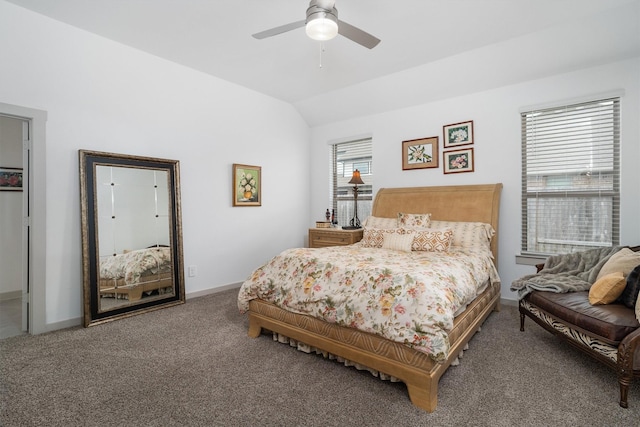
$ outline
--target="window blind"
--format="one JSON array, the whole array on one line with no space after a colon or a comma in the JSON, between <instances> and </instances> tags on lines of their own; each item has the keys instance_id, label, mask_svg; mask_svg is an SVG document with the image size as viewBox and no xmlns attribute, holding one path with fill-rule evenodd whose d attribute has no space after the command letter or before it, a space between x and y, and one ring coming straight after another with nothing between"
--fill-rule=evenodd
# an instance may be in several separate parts
<instances>
[{"instance_id":1,"label":"window blind","mask_svg":"<svg viewBox=\"0 0 640 427\"><path fill-rule=\"evenodd\" d=\"M358 169L365 184L358 186L358 217L362 220L371 214L373 173L372 164L372 142L371 137L352 141L334 144L330 146L331 193L332 208L336 213L336 219L339 225L347 225L352 217L354 212L353 184L349 184L354 170Z\"/></svg>"},{"instance_id":2,"label":"window blind","mask_svg":"<svg viewBox=\"0 0 640 427\"><path fill-rule=\"evenodd\" d=\"M590 248L611 246L619 244L619 187L620 105L618 97L521 113L522 146L522 252L526 254L549 254L573 252Z\"/></svg>"}]
</instances>

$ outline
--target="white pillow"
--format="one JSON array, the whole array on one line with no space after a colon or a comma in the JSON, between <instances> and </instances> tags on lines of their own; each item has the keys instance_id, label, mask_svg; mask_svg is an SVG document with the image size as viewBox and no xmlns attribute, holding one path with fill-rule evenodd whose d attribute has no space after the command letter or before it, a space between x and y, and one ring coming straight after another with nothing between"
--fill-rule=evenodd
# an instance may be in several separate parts
<instances>
[{"instance_id":1,"label":"white pillow","mask_svg":"<svg viewBox=\"0 0 640 427\"><path fill-rule=\"evenodd\" d=\"M431 220L431 228L450 229L453 231L453 239L451 243L451 247L472 248L476 248L485 249L490 251L490 246L491 238L495 235L495 231L490 224L478 222L465 222L447 221Z\"/></svg>"},{"instance_id":2,"label":"white pillow","mask_svg":"<svg viewBox=\"0 0 640 427\"><path fill-rule=\"evenodd\" d=\"M408 234L388 233L384 235L382 247L384 249L389 249L398 251L411 252L412 248L413 238L413 234Z\"/></svg>"},{"instance_id":3,"label":"white pillow","mask_svg":"<svg viewBox=\"0 0 640 427\"><path fill-rule=\"evenodd\" d=\"M375 228L380 229L391 229L397 227L397 218L389 218L369 216L365 221L363 225L365 227Z\"/></svg>"},{"instance_id":4,"label":"white pillow","mask_svg":"<svg viewBox=\"0 0 640 427\"><path fill-rule=\"evenodd\" d=\"M640 252L635 252L628 248L623 248L611 256L601 268L597 276L596 280L614 272L622 272L625 277L638 265L640 265Z\"/></svg>"}]
</instances>

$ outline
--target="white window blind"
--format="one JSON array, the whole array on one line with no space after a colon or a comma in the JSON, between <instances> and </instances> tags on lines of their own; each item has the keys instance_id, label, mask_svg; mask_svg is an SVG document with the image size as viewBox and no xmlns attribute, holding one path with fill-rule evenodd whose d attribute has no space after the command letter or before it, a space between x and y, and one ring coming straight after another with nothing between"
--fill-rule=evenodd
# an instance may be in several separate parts
<instances>
[{"instance_id":1,"label":"white window blind","mask_svg":"<svg viewBox=\"0 0 640 427\"><path fill-rule=\"evenodd\" d=\"M361 222L371 214L373 173L372 166L372 138L366 138L348 142L334 144L330 146L331 194L332 208L336 213L336 220L340 226L348 225L354 214L353 184L349 184L354 170L358 169L365 184L358 186L358 216Z\"/></svg>"},{"instance_id":2,"label":"white window blind","mask_svg":"<svg viewBox=\"0 0 640 427\"><path fill-rule=\"evenodd\" d=\"M620 114L619 97L521 113L522 140L522 253L527 254L550 254L574 252L591 248L612 246L619 244L619 178Z\"/></svg>"}]
</instances>

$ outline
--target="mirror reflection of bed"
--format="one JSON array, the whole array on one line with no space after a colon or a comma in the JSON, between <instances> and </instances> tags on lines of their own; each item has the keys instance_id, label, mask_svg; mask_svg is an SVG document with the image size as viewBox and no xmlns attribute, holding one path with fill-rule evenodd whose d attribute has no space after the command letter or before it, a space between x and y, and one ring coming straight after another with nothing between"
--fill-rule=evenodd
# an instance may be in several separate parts
<instances>
[{"instance_id":1,"label":"mirror reflection of bed","mask_svg":"<svg viewBox=\"0 0 640 427\"><path fill-rule=\"evenodd\" d=\"M173 295L172 260L170 247L169 202L168 171L106 165L96 165L95 171L96 181L96 206L99 235L98 255L100 262L99 278L100 294L99 302L101 311L139 302L143 299Z\"/></svg>"},{"instance_id":2,"label":"mirror reflection of bed","mask_svg":"<svg viewBox=\"0 0 640 427\"><path fill-rule=\"evenodd\" d=\"M173 275L171 261L171 252L168 246L154 246L148 248L133 250L126 250L121 254L101 258L100 269L100 304L102 310L108 310L145 299L161 296L173 295Z\"/></svg>"}]
</instances>

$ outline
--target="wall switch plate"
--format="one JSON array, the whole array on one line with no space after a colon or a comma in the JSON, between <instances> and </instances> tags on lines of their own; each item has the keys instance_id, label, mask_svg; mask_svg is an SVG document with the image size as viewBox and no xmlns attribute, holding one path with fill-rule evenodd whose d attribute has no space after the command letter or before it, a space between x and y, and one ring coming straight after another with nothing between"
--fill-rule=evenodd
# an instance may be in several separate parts
<instances>
[{"instance_id":1,"label":"wall switch plate","mask_svg":"<svg viewBox=\"0 0 640 427\"><path fill-rule=\"evenodd\" d=\"M193 265L188 267L188 275L189 277L193 277L197 276L197 266Z\"/></svg>"}]
</instances>

